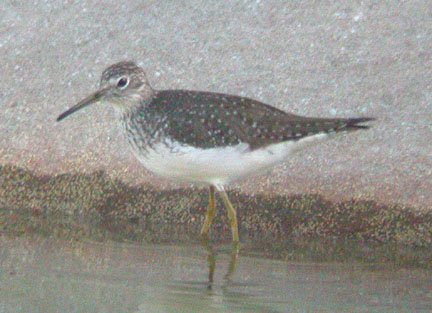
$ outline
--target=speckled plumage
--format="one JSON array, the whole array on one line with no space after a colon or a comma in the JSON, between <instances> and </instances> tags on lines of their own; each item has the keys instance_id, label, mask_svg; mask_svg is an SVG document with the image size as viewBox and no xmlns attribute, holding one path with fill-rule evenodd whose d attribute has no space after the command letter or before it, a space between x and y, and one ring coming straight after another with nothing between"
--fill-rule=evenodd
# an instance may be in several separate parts
<instances>
[{"instance_id":1,"label":"speckled plumage","mask_svg":"<svg viewBox=\"0 0 432 313\"><path fill-rule=\"evenodd\" d=\"M216 188L220 192L228 210L234 241L238 241L237 221L234 210L224 190L224 186L234 181L262 171L285 160L291 153L317 140L325 138L331 133L369 128L359 124L373 119L369 118L312 118L293 115L253 99L217 93L185 90L156 90L152 89L143 70L132 62L121 62L108 67L102 74L99 91L86 98L59 116L57 120L61 120L72 113L89 104L103 101L112 103L121 126L136 156L146 168L157 174L168 178L209 185L211 193L210 207L201 233L206 235L214 214L214 192Z\"/></svg>"},{"instance_id":2,"label":"speckled plumage","mask_svg":"<svg viewBox=\"0 0 432 313\"><path fill-rule=\"evenodd\" d=\"M135 127L145 127L154 130L146 140L158 140L164 136L176 141L198 148L212 148L236 145L242 143L247 143L252 151L269 145L291 140L295 141L321 133L335 132L352 130L365 127L356 124L370 120L366 118L346 119L332 119L308 118L290 114L255 100L237 96L208 92L181 90L164 90L155 92L151 102L143 104L129 116ZM157 139L153 136L158 133Z\"/></svg>"}]
</instances>

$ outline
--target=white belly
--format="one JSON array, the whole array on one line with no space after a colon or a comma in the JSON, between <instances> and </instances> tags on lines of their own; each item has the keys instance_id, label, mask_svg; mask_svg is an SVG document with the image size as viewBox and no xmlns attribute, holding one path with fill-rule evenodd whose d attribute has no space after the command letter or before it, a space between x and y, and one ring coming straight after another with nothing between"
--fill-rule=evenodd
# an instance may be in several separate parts
<instances>
[{"instance_id":1,"label":"white belly","mask_svg":"<svg viewBox=\"0 0 432 313\"><path fill-rule=\"evenodd\" d=\"M267 147L251 151L246 143L231 147L204 149L187 146L175 145L173 150L173 148L161 143L156 145L151 149L144 153L135 148L134 152L139 161L149 170L158 175L175 180L219 186L223 186L235 181L251 175L260 173L273 166L285 160L287 156L312 142L329 137L325 134L318 134L295 142L291 141L268 146Z\"/></svg>"}]
</instances>

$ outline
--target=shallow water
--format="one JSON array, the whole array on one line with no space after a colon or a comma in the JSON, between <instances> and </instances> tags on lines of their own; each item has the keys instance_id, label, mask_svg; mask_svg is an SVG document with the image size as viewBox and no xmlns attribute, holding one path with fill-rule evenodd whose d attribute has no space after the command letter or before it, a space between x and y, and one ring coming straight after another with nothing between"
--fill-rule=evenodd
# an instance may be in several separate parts
<instances>
[{"instance_id":1,"label":"shallow water","mask_svg":"<svg viewBox=\"0 0 432 313\"><path fill-rule=\"evenodd\" d=\"M127 244L90 242L82 243L41 239L8 239L0 236L0 313L7 312L428 312L432 311L432 282L431 273L426 271L364 266L356 264L333 264L291 263L243 254L236 255L229 246L217 247L212 251L202 246L131 245ZM214 269L213 282L208 278Z\"/></svg>"}]
</instances>

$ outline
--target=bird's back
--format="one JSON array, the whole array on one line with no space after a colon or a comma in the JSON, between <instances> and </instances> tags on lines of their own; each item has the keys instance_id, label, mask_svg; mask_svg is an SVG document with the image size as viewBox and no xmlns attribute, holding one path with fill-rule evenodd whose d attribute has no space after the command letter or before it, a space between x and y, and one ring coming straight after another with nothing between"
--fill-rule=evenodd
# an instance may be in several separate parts
<instances>
[{"instance_id":1,"label":"bird's back","mask_svg":"<svg viewBox=\"0 0 432 313\"><path fill-rule=\"evenodd\" d=\"M210 148L226 146L232 146L242 143L247 143L251 150L259 149L269 145L287 141L296 141L322 133L328 133L360 129L368 127L358 124L372 120L371 118L312 118L293 115L258 101L248 98L217 93L185 90L166 90L157 91L150 104L143 106L140 116L150 115L159 116L156 127L170 138L184 144L199 148Z\"/></svg>"}]
</instances>

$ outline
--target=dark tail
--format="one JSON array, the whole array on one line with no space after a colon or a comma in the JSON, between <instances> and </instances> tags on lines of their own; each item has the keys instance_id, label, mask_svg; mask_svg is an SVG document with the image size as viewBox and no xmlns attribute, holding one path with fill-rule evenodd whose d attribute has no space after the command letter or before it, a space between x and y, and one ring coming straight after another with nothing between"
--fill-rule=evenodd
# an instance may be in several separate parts
<instances>
[{"instance_id":1,"label":"dark tail","mask_svg":"<svg viewBox=\"0 0 432 313\"><path fill-rule=\"evenodd\" d=\"M365 117L363 118L351 118L344 120L347 122L346 123L345 127L343 127L339 130L349 130L366 129L370 128L370 125L361 125L359 124L376 120L377 119L369 117Z\"/></svg>"}]
</instances>

